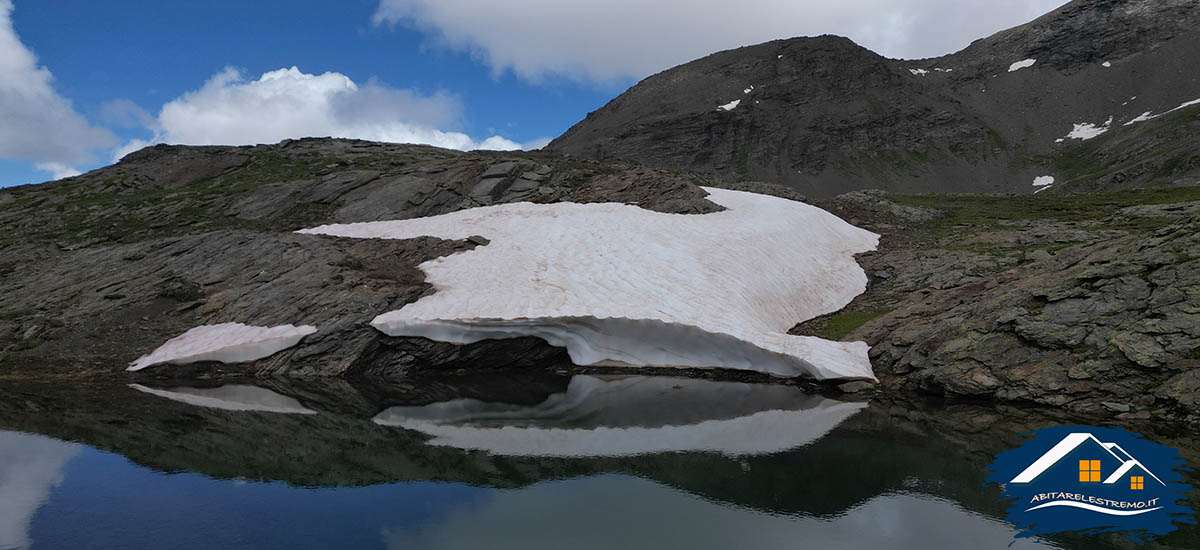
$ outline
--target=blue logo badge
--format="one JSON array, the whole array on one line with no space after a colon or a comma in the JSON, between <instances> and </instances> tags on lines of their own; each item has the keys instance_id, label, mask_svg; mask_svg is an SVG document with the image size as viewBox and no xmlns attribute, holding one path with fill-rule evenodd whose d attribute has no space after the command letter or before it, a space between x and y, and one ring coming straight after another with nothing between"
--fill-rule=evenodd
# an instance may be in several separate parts
<instances>
[{"instance_id":1,"label":"blue logo badge","mask_svg":"<svg viewBox=\"0 0 1200 550\"><path fill-rule=\"evenodd\" d=\"M1001 485L1006 499L1012 499L1007 518L1020 529L1019 538L1070 531L1099 532L1120 531L1136 541L1144 542L1175 530L1181 525L1195 523L1193 511L1177 502L1185 498L1190 486L1182 482L1182 472L1188 471L1177 450L1145 440L1141 435L1118 429L1083 426L1067 426L1043 429L1026 434L1034 436L1018 448L999 454L990 468L987 482Z\"/></svg>"}]
</instances>

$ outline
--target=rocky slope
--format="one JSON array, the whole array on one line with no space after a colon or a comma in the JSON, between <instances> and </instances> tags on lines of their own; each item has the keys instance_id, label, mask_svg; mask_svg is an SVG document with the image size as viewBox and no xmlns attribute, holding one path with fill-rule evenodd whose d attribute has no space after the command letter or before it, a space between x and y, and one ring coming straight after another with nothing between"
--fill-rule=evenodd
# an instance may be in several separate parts
<instances>
[{"instance_id":1,"label":"rocky slope","mask_svg":"<svg viewBox=\"0 0 1200 550\"><path fill-rule=\"evenodd\" d=\"M1039 197L911 196L856 192L831 200L830 209L886 235L879 251L859 257L872 280L869 290L843 313L801 325L795 331L869 342L874 369L886 389L1049 405L1100 417L1200 419L1200 224L1200 187L1063 196L1048 206Z\"/></svg>"},{"instance_id":2,"label":"rocky slope","mask_svg":"<svg viewBox=\"0 0 1200 550\"><path fill-rule=\"evenodd\" d=\"M826 197L855 189L874 188L905 192L1034 192L1033 180L1049 175L1057 180L1050 192L1123 188L1138 185L1200 182L1200 104L1173 110L1200 97L1200 4L1190 0L1076 0L1028 24L979 40L961 52L935 59L892 61L842 38L829 36L780 40L715 54L647 78L582 121L547 147L579 158L636 160L650 166L708 172L730 180L760 180L783 184L811 196ZM1104 128L1096 138L1080 139Z\"/></svg>"},{"instance_id":3,"label":"rocky slope","mask_svg":"<svg viewBox=\"0 0 1200 550\"><path fill-rule=\"evenodd\" d=\"M454 241L425 238L391 241L301 236L292 231L325 223L425 216L503 201L621 201L664 212L697 213L717 210L697 184L723 186L722 180L619 164L603 164L538 153L462 153L431 148L312 138L260 147L154 147L129 156L117 165L59 182L0 191L0 377L122 375L126 364L194 326L227 322L261 325L312 324L322 329L299 345L252 364L154 368L143 376L227 379L246 376L403 377L432 369L440 371L525 368L577 373L562 350L535 338L487 341L460 347L419 338L386 338L367 322L431 292L416 264L488 242L480 237ZM873 366L885 391L1044 404L1098 416L1200 420L1200 279L1200 186L1068 195L1057 197L914 195L856 192L817 204L883 236L880 251L858 257L871 279L868 291L843 312L797 326L792 332L870 343ZM771 184L746 182L730 186L799 199L793 190ZM692 371L685 374L755 379L754 375ZM872 390L866 382L841 385L845 392Z\"/></svg>"},{"instance_id":4,"label":"rocky slope","mask_svg":"<svg viewBox=\"0 0 1200 550\"><path fill-rule=\"evenodd\" d=\"M523 201L625 202L664 212L697 213L719 210L689 179L648 169L582 162L536 154L467 154L431 148L338 140L304 140L263 147L153 147L131 155L118 164L67 180L0 191L0 363L5 373L40 370L112 372L196 325L235 322L266 326L303 322L322 328L300 345L246 368L260 374L323 375L398 374L423 361L447 368L483 361L493 367L566 361L563 352L532 338L458 347L417 339L387 339L366 323L375 317L429 293L418 263L488 242L478 237L456 242L427 238L398 241L337 239L293 234L294 230L328 223L423 217L493 203Z\"/></svg>"}]
</instances>

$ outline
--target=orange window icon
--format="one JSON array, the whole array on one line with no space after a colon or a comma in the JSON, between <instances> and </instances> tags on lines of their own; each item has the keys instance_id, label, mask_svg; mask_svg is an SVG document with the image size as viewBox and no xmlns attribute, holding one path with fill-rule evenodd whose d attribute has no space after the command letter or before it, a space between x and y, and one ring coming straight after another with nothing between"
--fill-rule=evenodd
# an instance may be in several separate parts
<instances>
[{"instance_id":1,"label":"orange window icon","mask_svg":"<svg viewBox=\"0 0 1200 550\"><path fill-rule=\"evenodd\" d=\"M1144 476L1131 476L1131 490L1144 490Z\"/></svg>"},{"instance_id":2,"label":"orange window icon","mask_svg":"<svg viewBox=\"0 0 1200 550\"><path fill-rule=\"evenodd\" d=\"M1099 460L1079 460L1079 467L1080 471L1079 476L1079 481L1084 483L1101 482L1101 468Z\"/></svg>"}]
</instances>

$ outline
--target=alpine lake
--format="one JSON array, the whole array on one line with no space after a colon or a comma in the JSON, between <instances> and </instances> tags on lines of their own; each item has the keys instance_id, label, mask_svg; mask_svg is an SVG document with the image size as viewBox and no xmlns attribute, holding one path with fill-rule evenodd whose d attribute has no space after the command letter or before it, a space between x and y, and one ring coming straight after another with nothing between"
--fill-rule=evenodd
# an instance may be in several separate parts
<instances>
[{"instance_id":1,"label":"alpine lake","mask_svg":"<svg viewBox=\"0 0 1200 550\"><path fill-rule=\"evenodd\" d=\"M857 549L1200 548L1200 531L1190 524L1144 546L1118 533L1065 533L1046 538L1017 537L998 486L984 484L994 455L1017 446L1031 429L1090 422L1060 412L990 404L821 395L793 386L659 377L539 373L492 373L434 376L397 382L252 379L226 384L160 381L0 380L0 549L287 549L780 548ZM1190 464L1200 463L1200 441L1187 426L1127 425L1161 444L1175 447ZM1188 505L1200 510L1200 492L1191 492ZM1200 475L1188 471L1185 481L1200 487Z\"/></svg>"}]
</instances>

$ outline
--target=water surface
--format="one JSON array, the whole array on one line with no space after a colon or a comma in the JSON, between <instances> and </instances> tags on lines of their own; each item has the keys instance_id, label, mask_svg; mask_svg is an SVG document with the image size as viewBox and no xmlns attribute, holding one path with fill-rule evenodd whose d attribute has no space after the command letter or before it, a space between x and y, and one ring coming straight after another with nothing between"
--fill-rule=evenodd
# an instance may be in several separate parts
<instances>
[{"instance_id":1,"label":"water surface","mask_svg":"<svg viewBox=\"0 0 1200 550\"><path fill-rule=\"evenodd\" d=\"M396 382L264 382L193 387L150 382L78 384L0 382L0 548L62 548L800 548L1133 548L1123 537L1070 534L1047 540L1015 539L997 488L982 484L994 453L1013 447L1029 429L1078 421L1040 411L978 405L853 400L812 394L791 387L645 377L501 375ZM1151 438L1178 447L1188 460L1200 454L1187 429L1163 429ZM1195 527L1188 527L1149 546L1160 548L1200 548Z\"/></svg>"}]
</instances>

